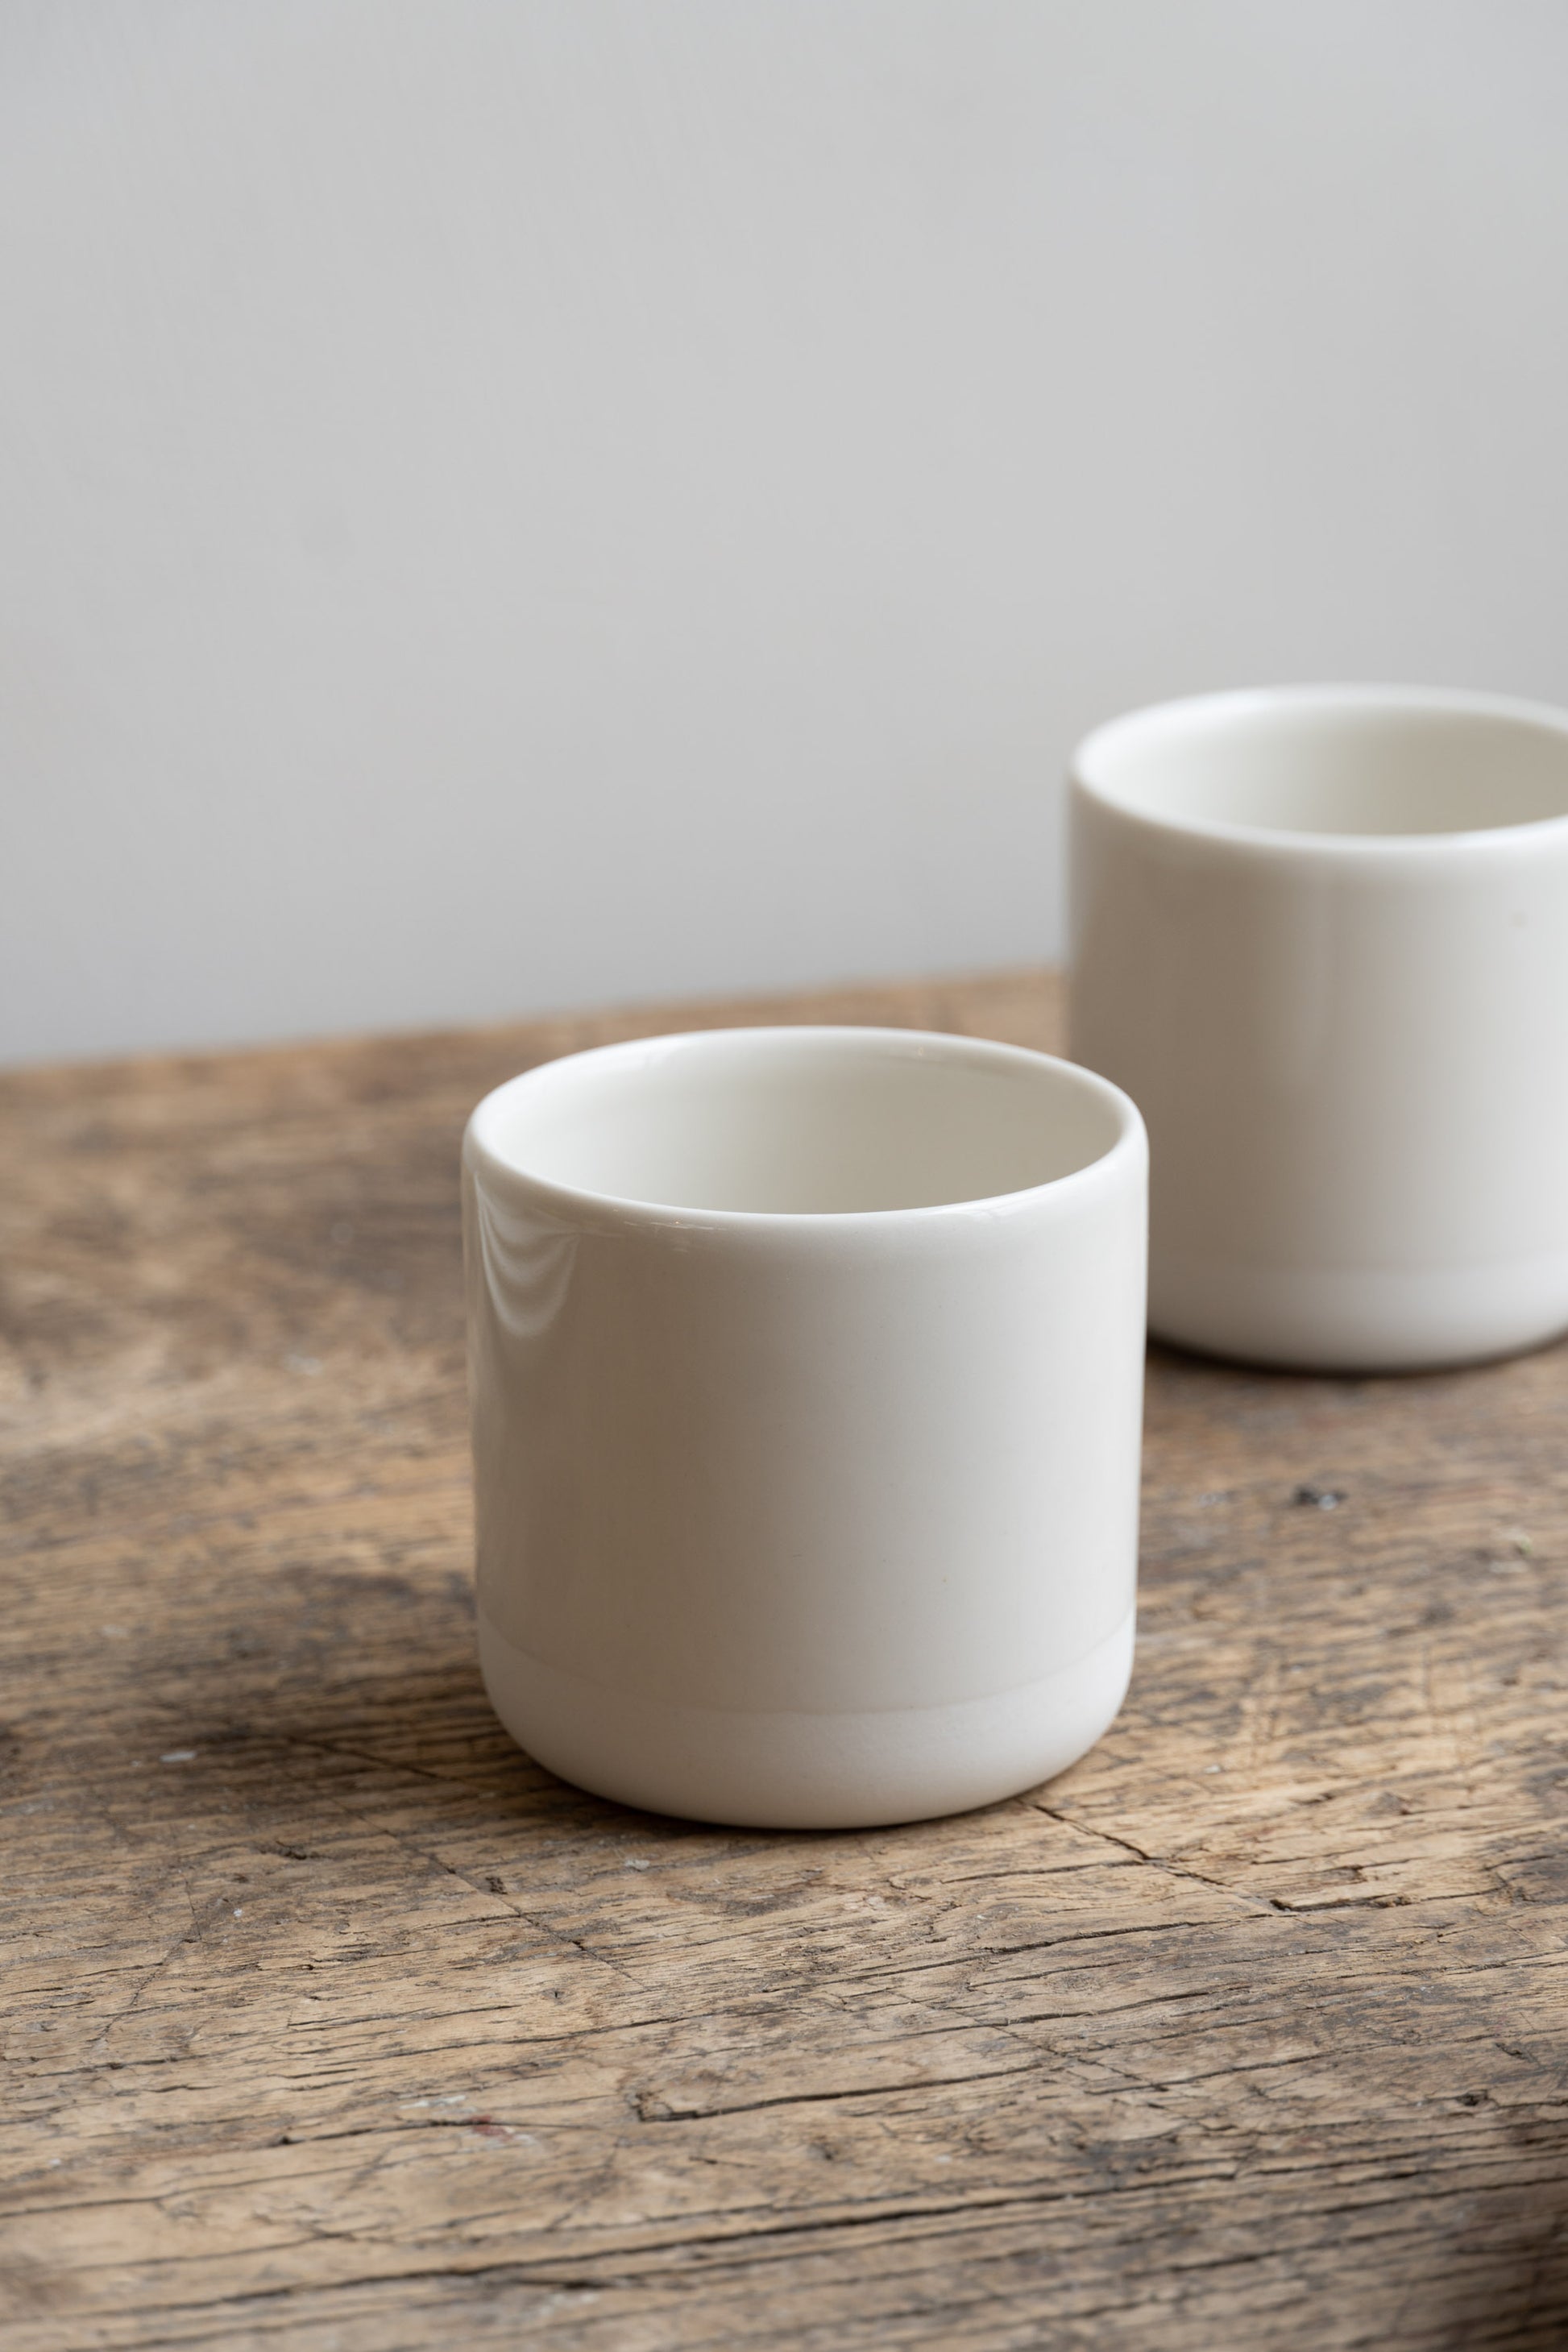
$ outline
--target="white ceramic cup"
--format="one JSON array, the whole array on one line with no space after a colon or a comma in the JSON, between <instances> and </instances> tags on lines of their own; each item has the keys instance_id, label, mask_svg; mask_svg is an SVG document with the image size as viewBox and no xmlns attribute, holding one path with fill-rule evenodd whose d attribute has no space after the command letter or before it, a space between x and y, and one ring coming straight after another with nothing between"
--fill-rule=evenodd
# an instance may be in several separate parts
<instances>
[{"instance_id":1,"label":"white ceramic cup","mask_svg":"<svg viewBox=\"0 0 1568 2352\"><path fill-rule=\"evenodd\" d=\"M1137 712L1100 729L1079 747L1071 768L1071 1051L1128 1090L1147 1118L1152 1152L1151 1325L1171 1341L1265 1363L1346 1371L1419 1368L1481 1359L1538 1345L1568 1328L1568 714L1501 698L1426 689L1327 686L1213 695Z\"/></svg>"},{"instance_id":2,"label":"white ceramic cup","mask_svg":"<svg viewBox=\"0 0 1568 2352\"><path fill-rule=\"evenodd\" d=\"M464 1169L481 1667L504 1726L539 1762L600 1795L664 1812L764 1826L847 1827L924 1817L994 1801L1058 1773L1100 1738L1121 1704L1132 1659L1144 1308L1147 1147L1137 1110L1113 1086L1068 1064L996 1043L871 1028L717 1031L616 1045L545 1064L488 1096L468 1127Z\"/></svg>"}]
</instances>

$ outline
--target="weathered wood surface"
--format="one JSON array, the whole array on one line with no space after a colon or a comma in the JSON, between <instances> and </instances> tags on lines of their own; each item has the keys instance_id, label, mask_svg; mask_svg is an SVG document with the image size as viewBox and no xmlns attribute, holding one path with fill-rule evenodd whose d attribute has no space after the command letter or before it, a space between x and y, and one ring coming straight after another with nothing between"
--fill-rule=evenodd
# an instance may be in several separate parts
<instances>
[{"instance_id":1,"label":"weathered wood surface","mask_svg":"<svg viewBox=\"0 0 1568 2352\"><path fill-rule=\"evenodd\" d=\"M455 1163L460 1120L479 1093L532 1057L670 1021L633 1019L16 1076L0 1085L5 1275L5 2093L0 2255L7 2352L163 2346L388 2352L500 2337L590 2352L706 2347L1547 2347L1568 2341L1568 1946L1563 1612L1568 1565L1568 1350L1445 1377L1335 1382L1251 1374L1163 1356L1151 1368L1141 1660L1125 1715L1099 1751L1047 1789L974 1816L876 1835L736 1835L624 1812L559 1785L512 1750L488 1711L473 1660ZM887 1019L1051 1043L1057 1002L1047 980L1026 977L700 1014Z\"/></svg>"}]
</instances>

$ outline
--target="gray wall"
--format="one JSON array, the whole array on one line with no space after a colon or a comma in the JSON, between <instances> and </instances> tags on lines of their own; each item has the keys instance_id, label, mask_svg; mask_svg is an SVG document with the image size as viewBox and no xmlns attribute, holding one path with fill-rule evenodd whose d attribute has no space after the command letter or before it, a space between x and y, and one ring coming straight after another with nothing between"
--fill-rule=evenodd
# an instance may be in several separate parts
<instances>
[{"instance_id":1,"label":"gray wall","mask_svg":"<svg viewBox=\"0 0 1568 2352\"><path fill-rule=\"evenodd\" d=\"M1568 698L1568 15L1558 0L14 0L0 12L0 1055L17 1057L493 1017L574 1003L1036 960L1060 944L1058 772L1077 732L1129 703L1224 682L1391 676Z\"/></svg>"}]
</instances>

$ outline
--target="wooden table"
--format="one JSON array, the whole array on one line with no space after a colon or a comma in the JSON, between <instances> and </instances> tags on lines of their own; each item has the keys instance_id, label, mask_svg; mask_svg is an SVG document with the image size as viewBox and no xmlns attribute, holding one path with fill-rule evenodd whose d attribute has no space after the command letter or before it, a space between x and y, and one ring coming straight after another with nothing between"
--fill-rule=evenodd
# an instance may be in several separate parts
<instances>
[{"instance_id":1,"label":"wooden table","mask_svg":"<svg viewBox=\"0 0 1568 2352\"><path fill-rule=\"evenodd\" d=\"M5 2204L0 2242L6 2352L164 2346L365 2352L516 2340L599 2352L679 2347L1476 2347L1568 2342L1568 1730L1563 1624L1568 1566L1568 1349L1446 1377L1339 1381L1276 1377L1157 1354L1151 1365L1141 1659L1126 1712L1099 1751L1049 1787L971 1817L870 1835L730 1833L622 1811L559 1785L512 1748L489 1713L474 1663L456 1172L460 1121L481 1091L531 1059L609 1036L717 1019L875 1019L1052 1043L1058 1004L1046 976L14 1076L0 1087L5 1296Z\"/></svg>"}]
</instances>

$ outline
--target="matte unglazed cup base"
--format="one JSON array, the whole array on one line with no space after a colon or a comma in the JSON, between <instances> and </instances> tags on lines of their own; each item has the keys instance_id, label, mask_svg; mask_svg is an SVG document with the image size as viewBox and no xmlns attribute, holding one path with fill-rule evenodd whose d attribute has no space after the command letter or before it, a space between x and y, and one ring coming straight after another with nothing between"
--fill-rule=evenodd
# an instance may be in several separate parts
<instances>
[{"instance_id":1,"label":"matte unglazed cup base","mask_svg":"<svg viewBox=\"0 0 1568 2352\"><path fill-rule=\"evenodd\" d=\"M1224 1262L1164 1257L1151 1286L1150 1330L1154 1340L1267 1369L1367 1374L1451 1369L1497 1360L1551 1344L1568 1328L1568 1252L1473 1268L1419 1270L1239 1267Z\"/></svg>"},{"instance_id":2,"label":"matte unglazed cup base","mask_svg":"<svg viewBox=\"0 0 1568 2352\"><path fill-rule=\"evenodd\" d=\"M912 1708L826 1714L784 1710L757 1712L666 1704L645 1694L605 1688L531 1658L479 1617L479 1655L487 1693L503 1726L537 1763L595 1795L648 1811L765 1829L843 1830L896 1824L990 1804L1050 1780L1084 1756L1110 1727L1125 1697L1133 1662L1134 1612L1087 1656L1037 1681L986 1697Z\"/></svg>"}]
</instances>

